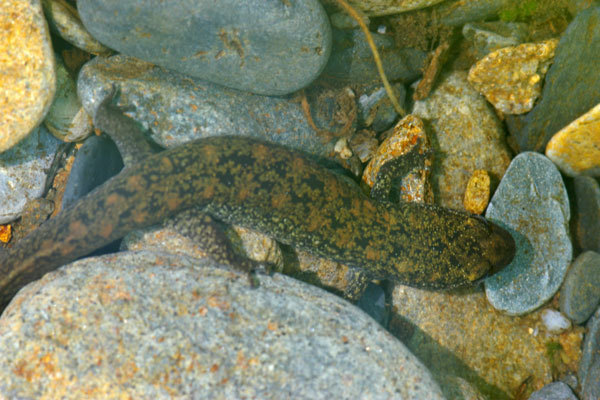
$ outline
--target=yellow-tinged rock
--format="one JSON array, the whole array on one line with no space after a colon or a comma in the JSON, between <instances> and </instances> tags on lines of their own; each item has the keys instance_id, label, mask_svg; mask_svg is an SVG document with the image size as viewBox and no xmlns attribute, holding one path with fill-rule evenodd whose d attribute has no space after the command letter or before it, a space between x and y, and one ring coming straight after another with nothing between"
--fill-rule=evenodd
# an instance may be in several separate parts
<instances>
[{"instance_id":1,"label":"yellow-tinged rock","mask_svg":"<svg viewBox=\"0 0 600 400\"><path fill-rule=\"evenodd\" d=\"M9 149L30 133L42 120L51 105L55 90L54 57L48 30L39 0L24 1L20 0L3 0L0 4L0 152Z\"/></svg>"},{"instance_id":2,"label":"yellow-tinged rock","mask_svg":"<svg viewBox=\"0 0 600 400\"><path fill-rule=\"evenodd\" d=\"M465 193L463 204L466 210L474 214L482 214L485 210L488 204L490 195L490 177L487 171L483 170L476 170L469 179Z\"/></svg>"},{"instance_id":3,"label":"yellow-tinged rock","mask_svg":"<svg viewBox=\"0 0 600 400\"><path fill-rule=\"evenodd\" d=\"M562 172L570 176L584 175L597 177L600 176L600 103L586 113L575 120L555 134L548 143L546 147L546 156L552 160Z\"/></svg>"},{"instance_id":4,"label":"yellow-tinged rock","mask_svg":"<svg viewBox=\"0 0 600 400\"><path fill-rule=\"evenodd\" d=\"M99 42L87 32L79 17L76 9L65 0L42 0L44 10L49 20L52 27L59 33L61 37L75 46L95 55L109 54L111 50Z\"/></svg>"},{"instance_id":5,"label":"yellow-tinged rock","mask_svg":"<svg viewBox=\"0 0 600 400\"><path fill-rule=\"evenodd\" d=\"M492 52L476 63L469 72L468 79L471 84L478 91L498 110L507 114L520 114L530 111L533 107L535 100L540 96L543 79L553 59L558 40L552 39L537 43L527 43L512 47L506 47Z\"/></svg>"}]
</instances>

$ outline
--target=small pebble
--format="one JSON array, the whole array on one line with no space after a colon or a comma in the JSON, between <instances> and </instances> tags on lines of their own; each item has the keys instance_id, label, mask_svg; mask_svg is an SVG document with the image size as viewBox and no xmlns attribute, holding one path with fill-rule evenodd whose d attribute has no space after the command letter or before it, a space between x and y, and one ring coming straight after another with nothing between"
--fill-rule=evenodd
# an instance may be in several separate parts
<instances>
[{"instance_id":1,"label":"small pebble","mask_svg":"<svg viewBox=\"0 0 600 400\"><path fill-rule=\"evenodd\" d=\"M600 103L589 111L562 129L553 136L546 146L546 156L552 160L562 172L569 176L575 176L584 175L597 177L600 176Z\"/></svg>"},{"instance_id":2,"label":"small pebble","mask_svg":"<svg viewBox=\"0 0 600 400\"><path fill-rule=\"evenodd\" d=\"M484 212L488 204L490 196L490 177L486 170L475 170L473 173L467 184L467 189L466 189L463 203L465 210L471 213L480 215Z\"/></svg>"},{"instance_id":3,"label":"small pebble","mask_svg":"<svg viewBox=\"0 0 600 400\"><path fill-rule=\"evenodd\" d=\"M2 79L0 110L0 152L5 151L21 141L39 125L50 108L55 91L56 82L54 57L49 32L44 18L40 1L3 0L0 15L0 52L3 56L1 61ZM3 216L0 220L7 218Z\"/></svg>"},{"instance_id":4,"label":"small pebble","mask_svg":"<svg viewBox=\"0 0 600 400\"><path fill-rule=\"evenodd\" d=\"M487 209L486 218L499 222L511 232L516 243L516 254L511 264L484 281L487 298L494 307L511 315L520 315L533 311L551 298L559 288L563 280L572 257L572 247L569 234L570 209L566 190L561 175L551 161L541 154L526 151L514 158L499 185Z\"/></svg>"},{"instance_id":5,"label":"small pebble","mask_svg":"<svg viewBox=\"0 0 600 400\"><path fill-rule=\"evenodd\" d=\"M382 132L391 127L398 117L384 87L377 87L372 90L361 95L358 100L359 112L359 116L362 126L371 128L376 132ZM406 92L402 84L395 84L392 88L397 99L401 107L404 109Z\"/></svg>"},{"instance_id":6,"label":"small pebble","mask_svg":"<svg viewBox=\"0 0 600 400\"><path fill-rule=\"evenodd\" d=\"M290 397L312 399L350 398L389 398L442 400L444 396L426 368L403 345L363 312L349 303L320 289L279 274L260 277L260 288L250 288L246 274L221 267L205 260L161 253L126 252L81 260L46 275L42 279L23 288L4 312L0 321L0 398L61 398L66 399L93 398L257 398L274 399Z\"/></svg>"},{"instance_id":7,"label":"small pebble","mask_svg":"<svg viewBox=\"0 0 600 400\"><path fill-rule=\"evenodd\" d=\"M541 389L533 393L529 398L529 400L577 400L577 397L573 393L569 386L562 382L554 382L545 386Z\"/></svg>"},{"instance_id":8,"label":"small pebble","mask_svg":"<svg viewBox=\"0 0 600 400\"><path fill-rule=\"evenodd\" d=\"M77 4L81 20L90 33L103 44L120 52L190 76L243 91L266 95L284 95L301 89L311 82L320 74L328 60L331 49L331 29L327 15L318 0L264 2L260 0L245 0L242 7L238 0L180 0L176 2L165 2L161 0L127 1L97 0L79 0Z\"/></svg>"},{"instance_id":9,"label":"small pebble","mask_svg":"<svg viewBox=\"0 0 600 400\"><path fill-rule=\"evenodd\" d=\"M600 102L600 74L598 74L598 54L600 54L600 29L597 29L600 18L600 6L596 5L580 12L570 23L568 27L561 37L557 47L554 62L547 73L540 100L530 112L525 116L525 124L522 130L516 134L514 138L521 151L532 150L543 152L548 142L555 133L589 110Z\"/></svg>"},{"instance_id":10,"label":"small pebble","mask_svg":"<svg viewBox=\"0 0 600 400\"><path fill-rule=\"evenodd\" d=\"M372 158L376 152L379 145L376 136L375 132L368 130L362 130L355 133L349 140L349 144L352 150L359 158L362 163L366 162Z\"/></svg>"},{"instance_id":11,"label":"small pebble","mask_svg":"<svg viewBox=\"0 0 600 400\"><path fill-rule=\"evenodd\" d=\"M551 309L544 309L541 314L541 318L545 326L547 331L551 334L559 334L570 327L571 325L570 321L558 311Z\"/></svg>"},{"instance_id":12,"label":"small pebble","mask_svg":"<svg viewBox=\"0 0 600 400\"><path fill-rule=\"evenodd\" d=\"M576 324L580 324L586 321L598 307L600 303L600 254L592 251L588 251L580 254L572 264L567 274L561 290L560 303L560 309L566 315Z\"/></svg>"},{"instance_id":13,"label":"small pebble","mask_svg":"<svg viewBox=\"0 0 600 400\"><path fill-rule=\"evenodd\" d=\"M574 232L577 243L582 251L591 250L600 253L600 185L594 178L583 176L577 177L573 180L574 195L576 203L575 206L574 225L575 227Z\"/></svg>"},{"instance_id":14,"label":"small pebble","mask_svg":"<svg viewBox=\"0 0 600 400\"><path fill-rule=\"evenodd\" d=\"M558 40L552 39L539 43L527 43L512 47L506 47L495 51L487 55L473 66L469 72L468 80L497 110L507 114L521 114L530 111L540 94L544 77L553 59L555 50Z\"/></svg>"}]
</instances>

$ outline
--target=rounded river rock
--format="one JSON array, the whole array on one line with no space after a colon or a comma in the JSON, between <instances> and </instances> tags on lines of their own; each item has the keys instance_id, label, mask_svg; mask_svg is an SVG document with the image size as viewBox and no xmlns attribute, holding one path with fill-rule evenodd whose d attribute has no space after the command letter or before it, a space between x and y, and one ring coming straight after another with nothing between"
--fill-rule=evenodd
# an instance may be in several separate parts
<instances>
[{"instance_id":1,"label":"rounded river rock","mask_svg":"<svg viewBox=\"0 0 600 400\"><path fill-rule=\"evenodd\" d=\"M279 1L195 0L164 1L158 0L79 0L78 9L83 23L93 36L104 44L122 53L192 76L240 90L267 95L281 95L293 92L306 86L319 75L328 60L331 48L331 30L327 16L318 0Z\"/></svg>"}]
</instances>

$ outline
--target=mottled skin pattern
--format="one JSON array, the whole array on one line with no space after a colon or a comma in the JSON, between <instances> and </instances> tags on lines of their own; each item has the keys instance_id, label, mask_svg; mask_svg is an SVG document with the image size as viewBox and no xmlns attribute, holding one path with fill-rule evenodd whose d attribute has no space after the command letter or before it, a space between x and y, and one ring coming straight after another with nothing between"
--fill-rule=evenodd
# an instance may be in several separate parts
<instances>
[{"instance_id":1,"label":"mottled skin pattern","mask_svg":"<svg viewBox=\"0 0 600 400\"><path fill-rule=\"evenodd\" d=\"M243 137L213 137L194 142L156 154L126 169L78 202L75 206L50 220L19 242L0 259L0 305L5 305L20 288L50 271L123 236L131 230L152 225L180 211L197 206L212 216L223 221L248 227L267 234L282 242L326 258L362 268L376 278L386 278L415 287L441 289L471 284L495 272L510 262L514 254L514 241L506 231L490 222L448 209L413 203L394 204L377 202L363 195L358 187L296 152L281 146Z\"/></svg>"}]
</instances>

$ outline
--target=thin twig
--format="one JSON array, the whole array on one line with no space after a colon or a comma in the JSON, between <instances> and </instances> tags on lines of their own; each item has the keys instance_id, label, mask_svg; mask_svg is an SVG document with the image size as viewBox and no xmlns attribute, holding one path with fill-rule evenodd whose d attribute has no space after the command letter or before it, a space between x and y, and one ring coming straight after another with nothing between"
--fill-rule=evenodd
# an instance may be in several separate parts
<instances>
[{"instance_id":1,"label":"thin twig","mask_svg":"<svg viewBox=\"0 0 600 400\"><path fill-rule=\"evenodd\" d=\"M383 69L382 63L379 54L369 30L356 10L349 5L345 0L336 0L338 3L359 25L364 34L372 52L378 71L389 98L397 113L403 118L406 114L403 108L399 104L395 96Z\"/></svg>"}]
</instances>

